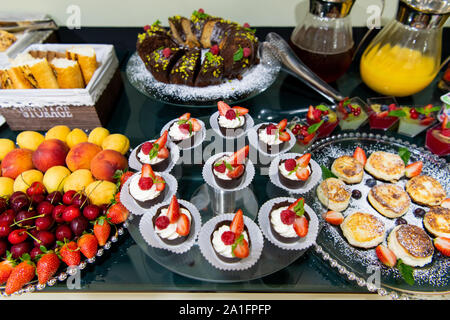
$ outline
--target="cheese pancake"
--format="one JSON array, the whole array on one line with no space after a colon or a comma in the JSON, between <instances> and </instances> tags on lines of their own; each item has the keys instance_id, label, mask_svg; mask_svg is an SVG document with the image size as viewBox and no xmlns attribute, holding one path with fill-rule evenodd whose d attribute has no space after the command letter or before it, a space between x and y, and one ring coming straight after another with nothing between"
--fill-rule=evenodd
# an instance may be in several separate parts
<instances>
[{"instance_id":1,"label":"cheese pancake","mask_svg":"<svg viewBox=\"0 0 450 320\"><path fill-rule=\"evenodd\" d=\"M358 183L362 181L363 176L364 172L364 168L362 164L357 160L354 157L345 155L337 158L333 163L331 167L331 171L339 178L345 182L351 184Z\"/></svg>"},{"instance_id":2,"label":"cheese pancake","mask_svg":"<svg viewBox=\"0 0 450 320\"><path fill-rule=\"evenodd\" d=\"M429 176L424 175L420 175L412 178L407 182L405 186L408 193L413 201L417 203L429 206L435 206L440 205L442 201L446 198L446 192L440 183L435 179Z\"/></svg>"},{"instance_id":3,"label":"cheese pancake","mask_svg":"<svg viewBox=\"0 0 450 320\"><path fill-rule=\"evenodd\" d=\"M450 209L439 206L435 206L430 209L425 215L423 219L423 224L426 229L432 234L437 237L443 237L450 238Z\"/></svg>"},{"instance_id":4,"label":"cheese pancake","mask_svg":"<svg viewBox=\"0 0 450 320\"><path fill-rule=\"evenodd\" d=\"M399 225L392 230L388 238L388 247L393 251L397 258L402 260L406 264L414 267L417 266L421 267L431 262L434 251L433 243L430 238L422 228L414 225L409 225Z\"/></svg>"},{"instance_id":5,"label":"cheese pancake","mask_svg":"<svg viewBox=\"0 0 450 320\"><path fill-rule=\"evenodd\" d=\"M392 184L381 184L373 187L370 191L368 195L368 200L377 211L383 215L389 218L396 218L401 216L405 214L408 210L410 206L411 201L407 193L400 187L396 185Z\"/></svg>"},{"instance_id":6,"label":"cheese pancake","mask_svg":"<svg viewBox=\"0 0 450 320\"><path fill-rule=\"evenodd\" d=\"M387 152L382 151L378 151L371 154L367 160L365 167L366 171L376 178L386 181L390 181L394 182L400 179L404 175L405 169L405 165L403 161L399 155Z\"/></svg>"},{"instance_id":7,"label":"cheese pancake","mask_svg":"<svg viewBox=\"0 0 450 320\"><path fill-rule=\"evenodd\" d=\"M345 237L352 246L363 248L370 248L375 247L379 244L382 243L385 237L385 227L383 222L375 216L371 214L359 212L355 212L347 216L340 226Z\"/></svg>"},{"instance_id":8,"label":"cheese pancake","mask_svg":"<svg viewBox=\"0 0 450 320\"><path fill-rule=\"evenodd\" d=\"M319 185L317 189L317 195L322 204L328 208L335 211L344 211L348 207L351 195L351 192L347 188L344 182L336 178L328 178Z\"/></svg>"}]
</instances>

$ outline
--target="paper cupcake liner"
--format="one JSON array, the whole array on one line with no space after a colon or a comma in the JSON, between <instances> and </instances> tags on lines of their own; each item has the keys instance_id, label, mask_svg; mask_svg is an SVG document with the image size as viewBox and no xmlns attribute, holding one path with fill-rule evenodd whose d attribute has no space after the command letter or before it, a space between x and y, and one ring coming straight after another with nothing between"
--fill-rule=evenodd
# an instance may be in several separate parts
<instances>
[{"instance_id":1,"label":"paper cupcake liner","mask_svg":"<svg viewBox=\"0 0 450 320\"><path fill-rule=\"evenodd\" d=\"M202 144L206 137L206 128L204 122L201 120L197 119L200 124L202 128L202 129L199 133L195 134L194 142L192 146L190 147L183 147L179 146L179 149L183 150L187 150L195 148L200 145ZM173 123L179 120L180 119L174 119L170 121L161 129L160 135L162 135L166 129L168 132L170 128ZM170 134L168 137L169 141L170 139Z\"/></svg>"},{"instance_id":2,"label":"paper cupcake liner","mask_svg":"<svg viewBox=\"0 0 450 320\"><path fill-rule=\"evenodd\" d=\"M132 213L136 215L142 215L151 210L154 206L148 209L141 207L131 195L128 187L131 181L134 176L140 174L140 172L136 173L128 179L122 188L122 190L120 193L120 200L123 205ZM155 172L156 175L161 175L166 182L166 192L164 198L161 203L169 201L172 197L177 192L178 184L177 180L171 175L167 173L163 173Z\"/></svg>"},{"instance_id":3,"label":"paper cupcake liner","mask_svg":"<svg viewBox=\"0 0 450 320\"><path fill-rule=\"evenodd\" d=\"M289 140L288 144L283 147L280 151L280 152L274 154L268 153L261 149L259 142L258 134L258 130L260 126L270 123L262 123L255 126L251 129L248 131L248 135L249 143L263 155L269 157L275 157L281 154L283 154L289 151L295 146L296 140L295 135L288 129L286 129L286 132L290 135L291 139Z\"/></svg>"},{"instance_id":4,"label":"paper cupcake liner","mask_svg":"<svg viewBox=\"0 0 450 320\"><path fill-rule=\"evenodd\" d=\"M251 160L247 159L245 171L243 180L239 186L235 188L231 189L225 189L219 186L216 182L214 177L214 173L212 171L212 166L214 161L225 155L229 155L233 153L220 153L213 156L208 159L205 164L203 168L202 173L203 178L208 185L217 190L221 191L225 191L232 192L241 190L249 186L252 181L255 174L255 169L253 164Z\"/></svg>"},{"instance_id":5,"label":"paper cupcake liner","mask_svg":"<svg viewBox=\"0 0 450 320\"><path fill-rule=\"evenodd\" d=\"M248 230L248 234L251 242L250 252L248 257L236 263L227 263L219 259L216 254L212 245L210 238L217 224L222 221L227 220L232 221L234 214L222 214L224 215L217 216L211 219L202 226L198 238L198 242L201 253L209 263L219 270L228 271L239 271L248 269L254 265L259 259L261 255L264 243L264 239L260 229L256 223L246 216L244 216L244 223Z\"/></svg>"},{"instance_id":6,"label":"paper cupcake liner","mask_svg":"<svg viewBox=\"0 0 450 320\"><path fill-rule=\"evenodd\" d=\"M220 114L218 110L211 116L209 120L211 128L215 131L216 135L217 134L224 139L230 140L237 139L243 137L248 134L248 132L254 125L254 121L252 117L248 114L245 115L246 119L246 123L244 127L247 129L238 135L234 136L227 136L223 135L220 129L218 122L218 118Z\"/></svg>"},{"instance_id":7,"label":"paper cupcake liner","mask_svg":"<svg viewBox=\"0 0 450 320\"><path fill-rule=\"evenodd\" d=\"M289 188L282 184L279 178L278 171L279 163L283 160L287 159L291 159L302 155L295 153L287 153L278 156L274 159L272 161L269 168L269 176L270 180L274 185L287 191L294 194L299 194L306 193L319 183L322 176L322 172L320 167L317 162L311 159L310 164L312 172L308 180L302 187L293 189Z\"/></svg>"},{"instance_id":8,"label":"paper cupcake liner","mask_svg":"<svg viewBox=\"0 0 450 320\"><path fill-rule=\"evenodd\" d=\"M139 230L142 236L149 246L170 251L177 254L181 254L187 252L194 244L200 231L202 225L200 212L198 210L192 203L179 199L178 202L189 210L191 214L192 221L194 221L193 227L187 239L183 243L176 245L169 245L163 242L154 230L153 222L152 220L159 208L165 205L169 205L170 201L165 202L155 205L143 215L139 224Z\"/></svg>"},{"instance_id":9,"label":"paper cupcake liner","mask_svg":"<svg viewBox=\"0 0 450 320\"><path fill-rule=\"evenodd\" d=\"M279 197L270 200L264 203L261 207L258 213L258 220L260 228L265 237L272 243L277 246L285 250L302 250L307 248L314 244L316 241L319 229L319 221L315 212L306 203L304 206L305 210L308 214L310 218L309 223L308 232L306 236L293 243L284 243L276 239L272 233L269 216L272 207L277 203L285 201L296 201L296 198Z\"/></svg>"},{"instance_id":10,"label":"paper cupcake liner","mask_svg":"<svg viewBox=\"0 0 450 320\"><path fill-rule=\"evenodd\" d=\"M165 170L160 172L166 173L169 173L174 167L177 163L180 157L180 150L178 146L174 143L168 141L167 145L170 150L170 162L168 166ZM130 167L140 172L142 168L142 164L137 160L136 155L137 151L139 148L143 143L139 144L136 148L132 150L131 154L128 160L129 166ZM155 141L153 140L148 140L151 141Z\"/></svg>"}]
</instances>

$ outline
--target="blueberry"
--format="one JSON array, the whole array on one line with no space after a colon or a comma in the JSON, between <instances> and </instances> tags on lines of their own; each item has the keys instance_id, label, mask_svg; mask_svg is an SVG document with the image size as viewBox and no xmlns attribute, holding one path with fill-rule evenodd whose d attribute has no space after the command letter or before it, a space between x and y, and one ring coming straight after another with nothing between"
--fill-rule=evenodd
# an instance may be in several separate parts
<instances>
[{"instance_id":1,"label":"blueberry","mask_svg":"<svg viewBox=\"0 0 450 320\"><path fill-rule=\"evenodd\" d=\"M415 213L413 214L417 217L423 217L425 214L426 213L424 209L420 208L416 208L413 213Z\"/></svg>"},{"instance_id":2,"label":"blueberry","mask_svg":"<svg viewBox=\"0 0 450 320\"><path fill-rule=\"evenodd\" d=\"M367 180L366 180L365 184L370 187L372 187L376 185L377 183L378 182L374 179L369 179Z\"/></svg>"},{"instance_id":3,"label":"blueberry","mask_svg":"<svg viewBox=\"0 0 450 320\"><path fill-rule=\"evenodd\" d=\"M327 122L329 120L329 116L327 115L326 115L321 119L325 122Z\"/></svg>"},{"instance_id":4,"label":"blueberry","mask_svg":"<svg viewBox=\"0 0 450 320\"><path fill-rule=\"evenodd\" d=\"M426 118L425 114L419 114L418 119L421 120L425 119Z\"/></svg>"},{"instance_id":5,"label":"blueberry","mask_svg":"<svg viewBox=\"0 0 450 320\"><path fill-rule=\"evenodd\" d=\"M361 191L357 190L353 190L352 193L352 197L355 199L359 199L363 196L362 195Z\"/></svg>"},{"instance_id":6,"label":"blueberry","mask_svg":"<svg viewBox=\"0 0 450 320\"><path fill-rule=\"evenodd\" d=\"M380 110L383 111L388 111L389 109L388 105L381 105Z\"/></svg>"},{"instance_id":7,"label":"blueberry","mask_svg":"<svg viewBox=\"0 0 450 320\"><path fill-rule=\"evenodd\" d=\"M402 225L407 224L407 221L403 218L399 217L401 218L396 219L395 224L398 225Z\"/></svg>"}]
</instances>

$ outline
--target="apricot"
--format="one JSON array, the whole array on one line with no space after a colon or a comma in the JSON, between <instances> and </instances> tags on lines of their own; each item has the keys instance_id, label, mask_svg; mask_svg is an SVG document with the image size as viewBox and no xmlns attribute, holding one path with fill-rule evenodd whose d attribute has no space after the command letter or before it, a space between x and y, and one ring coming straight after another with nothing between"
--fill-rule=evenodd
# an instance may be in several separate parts
<instances>
[{"instance_id":1,"label":"apricot","mask_svg":"<svg viewBox=\"0 0 450 320\"><path fill-rule=\"evenodd\" d=\"M90 133L88 137L88 142L94 143L95 144L101 147L104 139L111 134L110 133L106 128L100 127L95 127Z\"/></svg>"},{"instance_id":2,"label":"apricot","mask_svg":"<svg viewBox=\"0 0 450 320\"><path fill-rule=\"evenodd\" d=\"M119 152L123 155L124 155L129 151L130 145L129 139L125 136L126 135L115 133L117 134L111 134L104 139L102 143L102 148L105 150L115 150Z\"/></svg>"},{"instance_id":3,"label":"apricot","mask_svg":"<svg viewBox=\"0 0 450 320\"><path fill-rule=\"evenodd\" d=\"M41 171L46 172L50 168L54 166L64 166L66 162L65 162L69 149L66 144L62 141L58 139L49 139L40 144L39 146L33 154L32 160L35 167Z\"/></svg>"},{"instance_id":4,"label":"apricot","mask_svg":"<svg viewBox=\"0 0 450 320\"><path fill-rule=\"evenodd\" d=\"M88 137L86 133L82 130L78 128L75 128L67 135L66 140L67 145L71 148L80 143L89 141L88 140Z\"/></svg>"},{"instance_id":5,"label":"apricot","mask_svg":"<svg viewBox=\"0 0 450 320\"><path fill-rule=\"evenodd\" d=\"M81 191L85 191L88 185L95 181L89 169L80 169L75 171L66 179L66 180L64 184L64 192L66 192L70 190Z\"/></svg>"},{"instance_id":6,"label":"apricot","mask_svg":"<svg viewBox=\"0 0 450 320\"><path fill-rule=\"evenodd\" d=\"M120 152L113 150L103 150L96 155L92 160L90 165L91 171L94 177L99 180L115 181L114 176L116 170L123 170L127 168L128 164L127 160Z\"/></svg>"},{"instance_id":7,"label":"apricot","mask_svg":"<svg viewBox=\"0 0 450 320\"><path fill-rule=\"evenodd\" d=\"M19 133L16 139L16 141L19 147L29 149L35 151L38 147L44 140L45 139L43 135L38 132L34 131L22 131L24 132Z\"/></svg>"},{"instance_id":8,"label":"apricot","mask_svg":"<svg viewBox=\"0 0 450 320\"><path fill-rule=\"evenodd\" d=\"M109 181L100 180L92 183L88 185L85 191L91 203L96 205L109 204L114 198L115 194L117 191L117 185Z\"/></svg>"},{"instance_id":9,"label":"apricot","mask_svg":"<svg viewBox=\"0 0 450 320\"><path fill-rule=\"evenodd\" d=\"M1 139L0 140L0 161L2 161L5 156L11 151L15 149L16 147L13 141L9 139L3 138Z\"/></svg>"},{"instance_id":10,"label":"apricot","mask_svg":"<svg viewBox=\"0 0 450 320\"><path fill-rule=\"evenodd\" d=\"M63 191L64 186L66 179L70 176L71 172L66 167L62 166L55 166L50 168L49 168L44 175L43 179L43 183L48 193L50 193L56 191Z\"/></svg>"},{"instance_id":11,"label":"apricot","mask_svg":"<svg viewBox=\"0 0 450 320\"><path fill-rule=\"evenodd\" d=\"M64 142L66 142L66 138L67 136L70 132L71 131L70 128L64 125L57 125L48 130L46 134L45 133L45 138L46 140L53 139L58 139Z\"/></svg>"},{"instance_id":12,"label":"apricot","mask_svg":"<svg viewBox=\"0 0 450 320\"><path fill-rule=\"evenodd\" d=\"M0 177L0 197L2 197L9 198L12 194L14 191L13 189L14 181L13 179L6 177Z\"/></svg>"},{"instance_id":13,"label":"apricot","mask_svg":"<svg viewBox=\"0 0 450 320\"><path fill-rule=\"evenodd\" d=\"M19 191L26 193L26 190L30 187L32 183L37 181L42 183L43 179L43 173L35 169L31 169L23 172L18 176L16 178L14 182L13 188L14 192Z\"/></svg>"},{"instance_id":14,"label":"apricot","mask_svg":"<svg viewBox=\"0 0 450 320\"><path fill-rule=\"evenodd\" d=\"M73 172L79 169L90 169L91 162L95 155L102 151L102 148L93 143L87 142L83 142L78 144L71 148L66 158L66 163L68 168Z\"/></svg>"},{"instance_id":15,"label":"apricot","mask_svg":"<svg viewBox=\"0 0 450 320\"><path fill-rule=\"evenodd\" d=\"M18 148L20 149L15 149L9 152L4 158L1 164L2 176L7 177L14 179L23 172L34 168L32 158L34 154L32 150Z\"/></svg>"}]
</instances>

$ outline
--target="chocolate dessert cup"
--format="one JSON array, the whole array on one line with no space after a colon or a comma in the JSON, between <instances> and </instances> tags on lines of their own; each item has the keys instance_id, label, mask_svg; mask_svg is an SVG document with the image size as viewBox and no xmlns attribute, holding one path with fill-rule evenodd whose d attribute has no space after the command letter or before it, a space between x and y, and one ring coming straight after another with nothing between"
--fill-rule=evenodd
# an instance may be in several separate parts
<instances>
[{"instance_id":1,"label":"chocolate dessert cup","mask_svg":"<svg viewBox=\"0 0 450 320\"><path fill-rule=\"evenodd\" d=\"M175 239L171 240L162 238L157 234L160 240L169 245L178 245L182 243L187 240L187 239L190 235L190 233L185 236L181 236ZM167 209L169 206L169 204L158 208L155 214L152 219L153 225L154 229L155 227L156 220L160 215L163 209ZM195 222L192 214L186 207L181 204L179 204L180 209L183 208L187 210L188 210L191 215L191 217L190 232L193 230L193 229Z\"/></svg>"},{"instance_id":2,"label":"chocolate dessert cup","mask_svg":"<svg viewBox=\"0 0 450 320\"><path fill-rule=\"evenodd\" d=\"M232 221L230 220L225 220L216 224L214 230L211 234L210 239L211 245L217 257L222 261L226 263L236 263L242 260L243 259L235 257L231 258L225 257L218 253L215 249L212 243L213 237L214 232L224 225L231 225ZM251 243L250 234L246 226L244 226L244 231L247 232L248 238L248 243L250 250L251 248Z\"/></svg>"},{"instance_id":3,"label":"chocolate dessert cup","mask_svg":"<svg viewBox=\"0 0 450 320\"><path fill-rule=\"evenodd\" d=\"M145 201L140 201L134 198L131 192L130 191L130 183L128 186L128 191L131 196L136 202L139 206L145 209L149 209L153 206L163 201L166 193L167 188L164 188L164 189L158 196L153 199Z\"/></svg>"},{"instance_id":4,"label":"chocolate dessert cup","mask_svg":"<svg viewBox=\"0 0 450 320\"><path fill-rule=\"evenodd\" d=\"M165 159L164 159L160 162L153 164L151 164L153 170L157 172L161 172L167 169L170 163L171 159L171 151L169 147L166 148L169 150L169 157ZM138 155L140 152L142 148L142 144L141 146L139 146L135 154L136 159L140 164L144 165L144 163L139 159Z\"/></svg>"},{"instance_id":5,"label":"chocolate dessert cup","mask_svg":"<svg viewBox=\"0 0 450 320\"><path fill-rule=\"evenodd\" d=\"M235 137L245 131L247 123L246 115L243 115L244 119L244 121L242 125L238 127L234 128L229 128L221 127L218 120L217 119L219 129L223 136L231 137Z\"/></svg>"},{"instance_id":6,"label":"chocolate dessert cup","mask_svg":"<svg viewBox=\"0 0 450 320\"><path fill-rule=\"evenodd\" d=\"M277 145L270 145L264 142L259 139L259 135L261 131L266 130L266 128L270 125L268 124L262 124L258 129L257 133L258 137L258 141L259 145L262 150L263 151L269 154L276 154L281 152L284 148L286 144L286 141L284 141Z\"/></svg>"},{"instance_id":7,"label":"chocolate dessert cup","mask_svg":"<svg viewBox=\"0 0 450 320\"><path fill-rule=\"evenodd\" d=\"M284 237L277 232L275 230L271 222L271 218L272 214L273 211L282 207L288 207L293 203L288 201L282 201L284 202L277 203L273 205L269 215L270 229L275 239L276 239L281 242L286 243L293 243L299 240L301 238L297 236L293 238ZM310 218L306 210L304 214L308 221L310 221Z\"/></svg>"},{"instance_id":8,"label":"chocolate dessert cup","mask_svg":"<svg viewBox=\"0 0 450 320\"><path fill-rule=\"evenodd\" d=\"M239 186L242 182L244 178L245 174L246 167L244 164L244 173L239 177L235 179L228 180L220 179L214 172L215 169L214 168L216 162L214 162L211 166L212 173L217 184L219 186L222 188L227 189L233 189Z\"/></svg>"},{"instance_id":9,"label":"chocolate dessert cup","mask_svg":"<svg viewBox=\"0 0 450 320\"><path fill-rule=\"evenodd\" d=\"M279 168L278 169L278 176L281 184L282 184L288 188L292 189L296 189L301 188L309 181L309 177L310 177L312 173L312 169L310 165L308 163L308 167L311 173L307 180L303 181L304 180L293 180L288 178L282 174ZM280 161L279 165L284 165L284 162L289 159L285 159L281 161ZM291 174L295 175L295 172Z\"/></svg>"}]
</instances>

